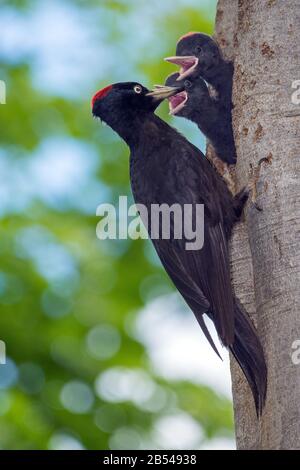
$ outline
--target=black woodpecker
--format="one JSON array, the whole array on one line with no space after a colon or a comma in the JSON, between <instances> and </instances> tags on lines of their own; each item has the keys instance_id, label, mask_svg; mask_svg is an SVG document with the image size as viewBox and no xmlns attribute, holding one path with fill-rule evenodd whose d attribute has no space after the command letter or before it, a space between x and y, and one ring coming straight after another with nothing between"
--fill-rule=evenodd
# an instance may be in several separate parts
<instances>
[{"instance_id":1,"label":"black woodpecker","mask_svg":"<svg viewBox=\"0 0 300 470\"><path fill-rule=\"evenodd\" d=\"M126 142L130 150L130 176L132 192L136 203L147 207L149 216L154 204L171 206L175 203L184 209L186 204L194 208L199 204L204 204L204 243L201 249L193 250L187 249L185 234L180 239L175 236L175 224L170 223L170 237L152 238L152 242L167 273L193 312L208 340L217 353L216 348L204 322L203 316L205 312L212 320L223 345L230 349L243 371L251 388L255 403L257 414L261 414L265 400L267 384L267 369L263 350L254 326L244 309L234 295L231 284L229 263L228 244L233 225L237 221L247 197L246 193L234 199L224 182L201 152L174 129L153 113L162 100L178 92L178 88L169 87L151 92L140 84L127 82L111 85L96 93L92 101L92 114L105 122Z\"/></svg>"}]
</instances>

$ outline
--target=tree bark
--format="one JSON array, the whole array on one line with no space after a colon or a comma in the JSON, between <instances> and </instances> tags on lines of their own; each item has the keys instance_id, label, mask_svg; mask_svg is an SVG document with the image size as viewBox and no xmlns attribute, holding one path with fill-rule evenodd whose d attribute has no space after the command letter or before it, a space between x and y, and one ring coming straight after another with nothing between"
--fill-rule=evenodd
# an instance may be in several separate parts
<instances>
[{"instance_id":1,"label":"tree bark","mask_svg":"<svg viewBox=\"0 0 300 470\"><path fill-rule=\"evenodd\" d=\"M300 288L300 200L299 196L300 108L292 99L294 80L299 80L300 44L300 8L298 0L219 0L216 19L216 37L227 58L234 60L235 68L233 94L233 125L238 158L236 168L236 186L238 190L247 183L250 162L255 166L262 157L269 158L269 164L262 166L258 186L258 203L264 211L259 212L253 207L248 206L245 212L245 221L237 226L232 241L232 277L236 294L248 311L257 326L259 335L265 350L268 366L268 389L266 406L261 419L257 420L250 391L236 364L231 360L235 422L237 447L241 449L300 449L300 365L292 362L293 343L300 338L299 296Z\"/></svg>"}]
</instances>

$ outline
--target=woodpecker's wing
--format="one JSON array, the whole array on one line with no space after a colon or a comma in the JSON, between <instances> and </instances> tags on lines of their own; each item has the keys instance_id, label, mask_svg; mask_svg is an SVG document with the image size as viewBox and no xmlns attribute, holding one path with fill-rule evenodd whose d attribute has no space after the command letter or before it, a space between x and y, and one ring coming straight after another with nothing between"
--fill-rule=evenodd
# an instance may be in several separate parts
<instances>
[{"instance_id":1,"label":"woodpecker's wing","mask_svg":"<svg viewBox=\"0 0 300 470\"><path fill-rule=\"evenodd\" d=\"M155 247L166 269L176 286L192 309L196 316L209 310L220 338L225 346L232 345L234 337L234 317L233 298L230 274L228 250L228 244L226 238L224 224L225 209L230 200L229 193L224 183L198 149L184 140L180 148L180 154L174 149L175 155L173 161L161 158L161 170L164 174L164 184L160 185L159 196L160 201L171 205L175 202L179 203L182 207L186 204L204 204L204 244L201 250L186 250L187 239L166 241L161 239L154 242Z\"/></svg>"},{"instance_id":2,"label":"woodpecker's wing","mask_svg":"<svg viewBox=\"0 0 300 470\"><path fill-rule=\"evenodd\" d=\"M180 257L174 249L173 244L165 241L159 241L155 240L153 243L164 267L169 276L193 312L204 334L217 355L222 359L208 330L203 318L203 314L209 311L210 305L200 288L195 282L183 264Z\"/></svg>"}]
</instances>

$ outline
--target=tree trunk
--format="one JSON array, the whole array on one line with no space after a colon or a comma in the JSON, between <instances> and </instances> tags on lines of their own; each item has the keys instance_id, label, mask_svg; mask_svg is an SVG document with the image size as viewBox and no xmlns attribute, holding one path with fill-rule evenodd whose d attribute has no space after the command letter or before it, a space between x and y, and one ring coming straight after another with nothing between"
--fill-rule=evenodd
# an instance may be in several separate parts
<instances>
[{"instance_id":1,"label":"tree trunk","mask_svg":"<svg viewBox=\"0 0 300 470\"><path fill-rule=\"evenodd\" d=\"M245 214L245 221L237 226L232 241L232 276L236 294L247 309L258 328L258 332L265 350L268 366L268 389L266 406L261 419L257 420L249 388L233 360L231 365L237 447L243 449L300 449L300 364L292 360L296 340L300 340L299 296L300 288L300 200L299 196L300 110L299 100L291 99L294 92L293 83L299 78L300 44L300 9L299 0L219 0L216 21L216 38L223 49L226 57L234 60L235 67L233 97L233 125L238 158L236 169L236 185L238 190L247 183L250 162L256 166L260 158L267 157L270 163L262 166L258 186L258 204L263 208L262 213L248 205Z\"/></svg>"}]
</instances>

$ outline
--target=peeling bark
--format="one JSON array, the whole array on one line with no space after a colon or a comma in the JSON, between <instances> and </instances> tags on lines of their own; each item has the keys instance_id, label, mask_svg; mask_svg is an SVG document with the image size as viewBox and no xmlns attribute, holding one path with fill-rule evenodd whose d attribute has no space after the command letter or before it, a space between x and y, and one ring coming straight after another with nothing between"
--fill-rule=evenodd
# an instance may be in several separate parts
<instances>
[{"instance_id":1,"label":"peeling bark","mask_svg":"<svg viewBox=\"0 0 300 470\"><path fill-rule=\"evenodd\" d=\"M295 340L300 339L299 295L300 289L300 201L299 197L300 109L300 104L292 103L293 82L300 79L300 8L298 0L219 0L216 21L216 38L228 59L234 59L235 67L233 95L233 123L238 159L236 167L236 185L238 190L247 183L250 162L255 166L260 158L267 156L271 164L262 166L258 187L258 203L263 209L262 213L248 206L245 212L245 221L236 228L232 242L232 275L235 292L254 320L266 354L269 369L267 402L261 421L257 421L251 394L236 364L231 363L237 447L243 449L300 449L300 365L294 364L291 357L293 352L292 345Z\"/></svg>"}]
</instances>

